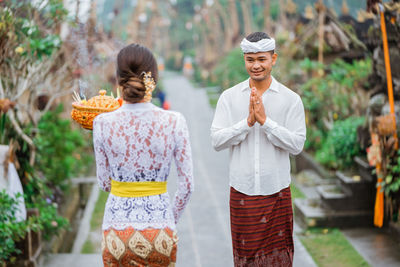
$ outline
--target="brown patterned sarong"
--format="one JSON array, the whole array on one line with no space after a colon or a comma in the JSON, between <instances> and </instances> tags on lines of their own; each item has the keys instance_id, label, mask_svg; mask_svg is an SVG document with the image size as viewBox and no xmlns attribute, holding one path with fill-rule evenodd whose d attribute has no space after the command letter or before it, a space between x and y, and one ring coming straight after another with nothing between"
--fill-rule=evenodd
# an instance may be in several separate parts
<instances>
[{"instance_id":1,"label":"brown patterned sarong","mask_svg":"<svg viewBox=\"0 0 400 267\"><path fill-rule=\"evenodd\" d=\"M231 187L230 196L230 213L234 263L235 267L253 267L276 266L281 267L292 266L294 249L293 240L293 216L290 187L286 188L275 194L267 196L249 196L238 191Z\"/></svg>"},{"instance_id":2,"label":"brown patterned sarong","mask_svg":"<svg viewBox=\"0 0 400 267\"><path fill-rule=\"evenodd\" d=\"M103 263L105 267L141 267L150 266L154 267L175 266L178 240L176 233L169 228L159 229L155 229L151 228L143 230L136 230L130 227L120 231L114 229L103 231L102 251Z\"/></svg>"}]
</instances>

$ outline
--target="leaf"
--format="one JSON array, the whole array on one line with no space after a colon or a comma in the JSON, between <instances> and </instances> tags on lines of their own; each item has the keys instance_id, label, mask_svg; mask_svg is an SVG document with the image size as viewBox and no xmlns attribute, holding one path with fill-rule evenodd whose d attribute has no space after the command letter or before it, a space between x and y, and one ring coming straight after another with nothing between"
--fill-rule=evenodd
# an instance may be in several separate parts
<instances>
[{"instance_id":1,"label":"leaf","mask_svg":"<svg viewBox=\"0 0 400 267\"><path fill-rule=\"evenodd\" d=\"M393 176L391 175L387 175L385 180L386 184L390 184L392 182Z\"/></svg>"}]
</instances>

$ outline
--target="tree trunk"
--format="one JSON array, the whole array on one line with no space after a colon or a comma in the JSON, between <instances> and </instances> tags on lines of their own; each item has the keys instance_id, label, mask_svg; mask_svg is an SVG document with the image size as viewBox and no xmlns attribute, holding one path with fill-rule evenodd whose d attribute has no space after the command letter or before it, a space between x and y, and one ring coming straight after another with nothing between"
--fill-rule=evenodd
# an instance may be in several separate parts
<instances>
[{"instance_id":1,"label":"tree trunk","mask_svg":"<svg viewBox=\"0 0 400 267\"><path fill-rule=\"evenodd\" d=\"M239 21L238 12L235 0L228 0L228 7L229 13L227 14L230 14L231 24L233 34L232 39L232 43L235 44L238 40L240 37L240 28Z\"/></svg>"},{"instance_id":2,"label":"tree trunk","mask_svg":"<svg viewBox=\"0 0 400 267\"><path fill-rule=\"evenodd\" d=\"M323 62L323 56L324 38L324 27L325 11L321 10L319 13L319 19L318 38L319 41L318 44L318 62L322 64Z\"/></svg>"},{"instance_id":3,"label":"tree trunk","mask_svg":"<svg viewBox=\"0 0 400 267\"><path fill-rule=\"evenodd\" d=\"M201 64L203 68L207 68L210 64L211 59L211 55L213 52L211 46L211 40L209 39L209 35L205 26L201 25L199 25L199 28L202 36L201 41L203 45L202 50L203 57L202 58Z\"/></svg>"},{"instance_id":4,"label":"tree trunk","mask_svg":"<svg viewBox=\"0 0 400 267\"><path fill-rule=\"evenodd\" d=\"M268 34L272 34L272 22L270 14L270 0L264 0L264 29Z\"/></svg>"},{"instance_id":5,"label":"tree trunk","mask_svg":"<svg viewBox=\"0 0 400 267\"><path fill-rule=\"evenodd\" d=\"M139 20L139 16L143 13L145 9L146 1L144 0L138 0L133 12L132 16L129 30L128 30L130 38L129 37L129 42L131 43L136 42L139 40L140 36L140 28L141 24Z\"/></svg>"},{"instance_id":6,"label":"tree trunk","mask_svg":"<svg viewBox=\"0 0 400 267\"><path fill-rule=\"evenodd\" d=\"M77 0L76 4L75 17L75 22L79 22L79 18L80 4L80 0Z\"/></svg>"},{"instance_id":7,"label":"tree trunk","mask_svg":"<svg viewBox=\"0 0 400 267\"><path fill-rule=\"evenodd\" d=\"M287 29L287 20L285 11L286 1L284 0L279 0L279 24L283 29Z\"/></svg>"},{"instance_id":8,"label":"tree trunk","mask_svg":"<svg viewBox=\"0 0 400 267\"><path fill-rule=\"evenodd\" d=\"M145 45L152 50L153 50L154 46L153 45L155 41L155 40L159 40L159 36L156 35L155 30L156 27L159 23L161 16L160 18L160 13L158 8L159 4L157 1L154 1L153 4L151 18L148 24L146 31L146 38Z\"/></svg>"},{"instance_id":9,"label":"tree trunk","mask_svg":"<svg viewBox=\"0 0 400 267\"><path fill-rule=\"evenodd\" d=\"M93 48L96 41L96 26L97 22L96 7L96 2L95 0L91 0L90 3L90 9L89 13L90 15L87 22L88 48L89 52L93 52Z\"/></svg>"},{"instance_id":10,"label":"tree trunk","mask_svg":"<svg viewBox=\"0 0 400 267\"><path fill-rule=\"evenodd\" d=\"M212 45L214 48L215 53L214 54L216 59L218 54L222 54L223 52L223 44L224 42L222 33L221 35L222 30L223 32L221 22L216 10L215 9L211 9L211 16L210 25L212 36L212 41L213 39Z\"/></svg>"},{"instance_id":11,"label":"tree trunk","mask_svg":"<svg viewBox=\"0 0 400 267\"><path fill-rule=\"evenodd\" d=\"M218 42L220 35L221 31L220 27L218 27L219 22L216 21L216 19L220 20L219 19L214 12L216 12L214 8L209 8L208 10L208 14L205 18L204 20L206 24L206 28L204 32L206 36L206 41L207 39L206 46L205 57L206 65L209 67L213 66L216 60L217 56L220 52L219 50L221 46L221 42Z\"/></svg>"},{"instance_id":12,"label":"tree trunk","mask_svg":"<svg viewBox=\"0 0 400 267\"><path fill-rule=\"evenodd\" d=\"M244 23L244 30L245 36L253 32L252 10L251 7L251 1L247 0L241 0L240 3L242 11Z\"/></svg>"},{"instance_id":13,"label":"tree trunk","mask_svg":"<svg viewBox=\"0 0 400 267\"><path fill-rule=\"evenodd\" d=\"M224 54L228 53L232 48L233 46L232 42L234 33L232 28L230 24L230 20L227 14L227 11L223 9L222 5L220 4L218 0L215 0L214 5L215 5L215 9L218 15L222 20L223 24L222 29L223 27L224 37L223 50Z\"/></svg>"}]
</instances>

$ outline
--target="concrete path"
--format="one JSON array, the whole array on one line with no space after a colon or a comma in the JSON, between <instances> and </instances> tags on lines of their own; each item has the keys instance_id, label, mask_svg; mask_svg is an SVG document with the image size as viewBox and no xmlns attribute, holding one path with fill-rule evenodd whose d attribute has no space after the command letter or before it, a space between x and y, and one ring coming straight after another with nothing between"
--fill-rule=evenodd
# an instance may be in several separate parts
<instances>
[{"instance_id":1,"label":"concrete path","mask_svg":"<svg viewBox=\"0 0 400 267\"><path fill-rule=\"evenodd\" d=\"M102 258L100 254L74 254L64 253L62 254L52 254L44 256L45 267L99 267L103 266Z\"/></svg>"}]
</instances>

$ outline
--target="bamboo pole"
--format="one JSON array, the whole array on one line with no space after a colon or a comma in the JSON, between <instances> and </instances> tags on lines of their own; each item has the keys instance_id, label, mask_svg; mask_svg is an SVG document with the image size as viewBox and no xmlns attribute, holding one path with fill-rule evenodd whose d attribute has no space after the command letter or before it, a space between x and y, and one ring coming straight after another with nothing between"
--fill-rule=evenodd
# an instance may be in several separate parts
<instances>
[{"instance_id":1,"label":"bamboo pole","mask_svg":"<svg viewBox=\"0 0 400 267\"><path fill-rule=\"evenodd\" d=\"M380 228L383 226L384 212L384 198L381 186L383 179L381 169L381 163L377 163L376 167L377 181L377 190L375 203L374 210L374 225Z\"/></svg>"},{"instance_id":2,"label":"bamboo pole","mask_svg":"<svg viewBox=\"0 0 400 267\"><path fill-rule=\"evenodd\" d=\"M383 6L379 4L380 8L380 18L382 34L383 47L384 51L384 56L386 71L387 82L388 96L390 107L390 112L392 116L394 133L395 143L395 148L397 151L398 147L398 141L396 125L395 113L394 102L393 88L392 79L391 68L390 63L389 50L387 38L387 34L385 20L383 10Z\"/></svg>"}]
</instances>

